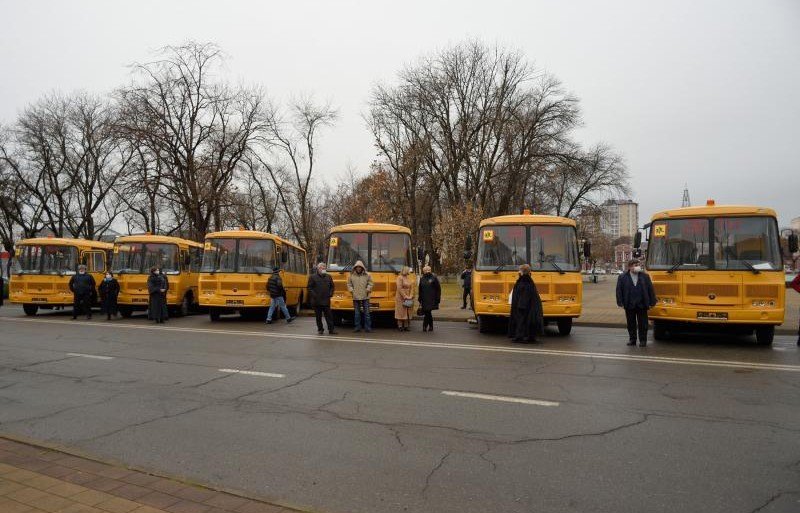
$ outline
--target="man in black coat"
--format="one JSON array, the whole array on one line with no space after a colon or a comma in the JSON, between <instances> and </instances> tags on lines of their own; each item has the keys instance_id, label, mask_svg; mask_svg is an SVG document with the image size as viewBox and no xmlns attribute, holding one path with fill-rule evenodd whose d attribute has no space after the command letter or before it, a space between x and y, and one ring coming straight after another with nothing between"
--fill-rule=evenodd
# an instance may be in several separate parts
<instances>
[{"instance_id":1,"label":"man in black coat","mask_svg":"<svg viewBox=\"0 0 800 513\"><path fill-rule=\"evenodd\" d=\"M418 287L418 299L423 315L423 332L429 331L433 331L433 322L432 311L438 309L441 299L441 286L437 277L433 274L430 266L425 266Z\"/></svg>"},{"instance_id":2,"label":"man in black coat","mask_svg":"<svg viewBox=\"0 0 800 513\"><path fill-rule=\"evenodd\" d=\"M648 319L648 310L656 305L656 294L651 280L648 274L643 271L638 259L629 260L627 271L619 276L616 289L616 297L617 305L625 310L629 339L628 346L636 346L637 338L637 332L640 348L647 345Z\"/></svg>"},{"instance_id":3,"label":"man in black coat","mask_svg":"<svg viewBox=\"0 0 800 513\"><path fill-rule=\"evenodd\" d=\"M467 299L470 298L470 302L469 304L471 310L471 297L472 275L472 269L471 265L468 265L461 274L460 278L462 282L463 293L462 294L462 305L461 309L466 309L468 306Z\"/></svg>"},{"instance_id":4,"label":"man in black coat","mask_svg":"<svg viewBox=\"0 0 800 513\"><path fill-rule=\"evenodd\" d=\"M544 332L543 311L541 299L531 275L531 268L527 263L519 267L520 275L512 291L510 316L509 321L509 336L515 342L527 342L532 343L536 342L536 335Z\"/></svg>"},{"instance_id":5,"label":"man in black coat","mask_svg":"<svg viewBox=\"0 0 800 513\"><path fill-rule=\"evenodd\" d=\"M69 281L69 288L73 295L73 315L72 319L77 319L78 314L85 314L87 319L91 319L91 306L92 298L96 293L96 286L94 278L88 273L85 265L79 265L77 274L73 275Z\"/></svg>"},{"instance_id":6,"label":"man in black coat","mask_svg":"<svg viewBox=\"0 0 800 513\"><path fill-rule=\"evenodd\" d=\"M310 305L314 308L317 327L319 335L324 333L322 321L322 316L324 315L329 334L335 334L335 332L331 310L331 298L334 292L334 284L331 276L327 274L327 269L324 263L317 264L317 271L309 277L307 288L309 295L309 299Z\"/></svg>"},{"instance_id":7,"label":"man in black coat","mask_svg":"<svg viewBox=\"0 0 800 513\"><path fill-rule=\"evenodd\" d=\"M116 316L118 313L118 298L120 290L120 286L118 280L114 277L112 272L108 271L106 274L104 279L98 287L102 310L107 316L107 320L111 320L112 316Z\"/></svg>"}]
</instances>

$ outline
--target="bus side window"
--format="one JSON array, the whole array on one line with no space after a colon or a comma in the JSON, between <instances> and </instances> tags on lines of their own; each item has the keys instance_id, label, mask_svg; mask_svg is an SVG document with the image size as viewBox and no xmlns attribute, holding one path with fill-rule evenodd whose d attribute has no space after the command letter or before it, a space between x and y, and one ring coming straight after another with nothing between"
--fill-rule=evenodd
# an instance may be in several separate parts
<instances>
[{"instance_id":1,"label":"bus side window","mask_svg":"<svg viewBox=\"0 0 800 513\"><path fill-rule=\"evenodd\" d=\"M191 263L190 265L192 272L198 272L200 268L202 259L202 250L199 248L193 247L189 249L190 253Z\"/></svg>"},{"instance_id":2,"label":"bus side window","mask_svg":"<svg viewBox=\"0 0 800 513\"><path fill-rule=\"evenodd\" d=\"M294 273L298 273L298 262L297 248L291 248L291 271Z\"/></svg>"}]
</instances>

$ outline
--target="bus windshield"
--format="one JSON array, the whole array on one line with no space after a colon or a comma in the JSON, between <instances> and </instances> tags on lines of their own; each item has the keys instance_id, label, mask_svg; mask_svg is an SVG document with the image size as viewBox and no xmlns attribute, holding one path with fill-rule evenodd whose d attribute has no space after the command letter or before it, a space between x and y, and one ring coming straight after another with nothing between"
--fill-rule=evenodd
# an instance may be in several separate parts
<instances>
[{"instance_id":1,"label":"bus windshield","mask_svg":"<svg viewBox=\"0 0 800 513\"><path fill-rule=\"evenodd\" d=\"M112 271L117 274L148 274L152 267L160 268L166 274L180 274L179 251L176 244L162 243L137 243L118 243L115 247L112 262Z\"/></svg>"},{"instance_id":2,"label":"bus windshield","mask_svg":"<svg viewBox=\"0 0 800 513\"><path fill-rule=\"evenodd\" d=\"M483 227L480 232L476 270L516 270L520 265L528 263L534 271L576 271L580 268L575 228L567 226L530 225L497 225Z\"/></svg>"},{"instance_id":3,"label":"bus windshield","mask_svg":"<svg viewBox=\"0 0 800 513\"><path fill-rule=\"evenodd\" d=\"M79 257L79 252L77 248L73 246L53 245L25 245L19 248L19 253L17 271L18 274L74 274L77 268Z\"/></svg>"},{"instance_id":4,"label":"bus windshield","mask_svg":"<svg viewBox=\"0 0 800 513\"><path fill-rule=\"evenodd\" d=\"M206 240L200 272L249 273L263 274L271 273L275 264L275 243L270 239L256 239L215 238Z\"/></svg>"},{"instance_id":5,"label":"bus windshield","mask_svg":"<svg viewBox=\"0 0 800 513\"><path fill-rule=\"evenodd\" d=\"M330 239L327 264L330 271L349 271L356 262L361 260L370 272L392 272L399 273L404 266L411 266L411 242L409 234L399 233L373 232L343 232L332 234Z\"/></svg>"},{"instance_id":6,"label":"bus windshield","mask_svg":"<svg viewBox=\"0 0 800 513\"><path fill-rule=\"evenodd\" d=\"M647 257L647 267L656 270L670 270L687 269L706 270L710 269L725 270L782 270L776 219L762 215L761 217L730 217L660 220L652 222Z\"/></svg>"}]
</instances>

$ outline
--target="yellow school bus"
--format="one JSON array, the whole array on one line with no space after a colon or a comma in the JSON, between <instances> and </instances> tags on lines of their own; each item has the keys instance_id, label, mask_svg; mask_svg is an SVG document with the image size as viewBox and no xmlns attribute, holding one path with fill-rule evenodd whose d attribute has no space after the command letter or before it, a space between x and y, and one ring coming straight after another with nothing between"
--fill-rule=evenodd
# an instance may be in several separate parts
<instances>
[{"instance_id":1,"label":"yellow school bus","mask_svg":"<svg viewBox=\"0 0 800 513\"><path fill-rule=\"evenodd\" d=\"M352 296L347 288L347 282L353 266L358 260L362 261L373 280L373 287L370 299L370 309L372 314L380 315L395 311L396 281L404 265L414 269L412 250L411 230L400 225L377 223L371 220L365 223L355 223L333 227L329 232L328 243L327 268L334 281L335 289L331 307L335 323L339 324L345 319L351 319L353 315L353 303ZM410 278L416 281L413 271Z\"/></svg>"},{"instance_id":2,"label":"yellow school bus","mask_svg":"<svg viewBox=\"0 0 800 513\"><path fill-rule=\"evenodd\" d=\"M518 277L518 266L528 263L531 267L533 279L542 300L545 323L556 322L560 335L568 335L571 331L573 319L581 315L582 291L578 241L575 221L563 217L531 214L529 210L525 210L522 215L505 215L482 220L479 226L477 255L472 276L472 291L473 309L477 319L480 333L490 331L500 321L507 320L510 314L509 296Z\"/></svg>"},{"instance_id":3,"label":"yellow school bus","mask_svg":"<svg viewBox=\"0 0 800 513\"><path fill-rule=\"evenodd\" d=\"M114 243L111 269L120 283L120 292L118 300L120 314L125 317L130 317L135 310L147 310L149 298L147 283L151 267L159 267L166 274L169 284L166 303L174 315L187 315L198 303L198 273L202 255L202 244L197 242L175 237L144 234L117 237Z\"/></svg>"},{"instance_id":4,"label":"yellow school bus","mask_svg":"<svg viewBox=\"0 0 800 513\"><path fill-rule=\"evenodd\" d=\"M218 320L222 314L239 312L242 316L265 316L271 300L265 286L274 268L278 265L286 293L286 304L294 316L304 300L308 277L306 253L302 248L276 235L259 231L231 230L206 234L199 281L200 295L200 305L208 308L211 320Z\"/></svg>"},{"instance_id":5,"label":"yellow school bus","mask_svg":"<svg viewBox=\"0 0 800 513\"><path fill-rule=\"evenodd\" d=\"M683 329L711 328L716 331L726 327L731 330L756 334L757 343L767 345L772 343L775 326L784 322L784 277L776 213L773 209L751 206L721 206L710 200L706 206L680 208L656 213L645 229L649 232L646 262L646 267L652 278L658 303L649 313L654 325L654 337L657 341ZM633 244L638 247L641 241L641 232Z\"/></svg>"},{"instance_id":6,"label":"yellow school bus","mask_svg":"<svg viewBox=\"0 0 800 513\"><path fill-rule=\"evenodd\" d=\"M106 266L112 248L112 244L92 240L59 238L33 238L21 240L16 244L15 255L15 270L10 279L9 288L9 301L14 304L21 304L26 315L35 315L39 309L49 309L73 305L73 296L68 287L70 277L76 273L78 265L85 264L98 286L106 271Z\"/></svg>"}]
</instances>

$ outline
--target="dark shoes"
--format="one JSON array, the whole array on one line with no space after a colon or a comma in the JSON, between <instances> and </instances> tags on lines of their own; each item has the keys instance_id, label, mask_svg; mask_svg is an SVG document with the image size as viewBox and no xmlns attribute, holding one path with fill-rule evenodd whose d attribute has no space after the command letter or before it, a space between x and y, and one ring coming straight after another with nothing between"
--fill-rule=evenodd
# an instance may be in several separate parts
<instances>
[{"instance_id":1,"label":"dark shoes","mask_svg":"<svg viewBox=\"0 0 800 513\"><path fill-rule=\"evenodd\" d=\"M289 317L287 320L287 324L293 322L296 318L296 316L292 316L294 317Z\"/></svg>"},{"instance_id":2,"label":"dark shoes","mask_svg":"<svg viewBox=\"0 0 800 513\"><path fill-rule=\"evenodd\" d=\"M639 347L646 347L647 343L648 342L644 341L639 343Z\"/></svg>"},{"instance_id":3,"label":"dark shoes","mask_svg":"<svg viewBox=\"0 0 800 513\"><path fill-rule=\"evenodd\" d=\"M361 328L357 328L353 329L354 334L355 333L357 333L361 332Z\"/></svg>"},{"instance_id":4,"label":"dark shoes","mask_svg":"<svg viewBox=\"0 0 800 513\"><path fill-rule=\"evenodd\" d=\"M635 346L637 342L635 341L637 340L631 340L626 344L629 346Z\"/></svg>"},{"instance_id":5,"label":"dark shoes","mask_svg":"<svg viewBox=\"0 0 800 513\"><path fill-rule=\"evenodd\" d=\"M461 309L466 309L466 306L462 306Z\"/></svg>"},{"instance_id":6,"label":"dark shoes","mask_svg":"<svg viewBox=\"0 0 800 513\"><path fill-rule=\"evenodd\" d=\"M269 320L266 320L266 324L272 324L272 320L271 319L267 319Z\"/></svg>"},{"instance_id":7,"label":"dark shoes","mask_svg":"<svg viewBox=\"0 0 800 513\"><path fill-rule=\"evenodd\" d=\"M324 334L324 330L318 330L318 335L322 335Z\"/></svg>"},{"instance_id":8,"label":"dark shoes","mask_svg":"<svg viewBox=\"0 0 800 513\"><path fill-rule=\"evenodd\" d=\"M334 330L329 330L329 334L331 335L335 335L339 333Z\"/></svg>"}]
</instances>

